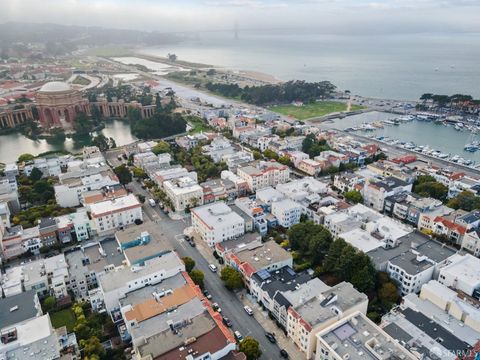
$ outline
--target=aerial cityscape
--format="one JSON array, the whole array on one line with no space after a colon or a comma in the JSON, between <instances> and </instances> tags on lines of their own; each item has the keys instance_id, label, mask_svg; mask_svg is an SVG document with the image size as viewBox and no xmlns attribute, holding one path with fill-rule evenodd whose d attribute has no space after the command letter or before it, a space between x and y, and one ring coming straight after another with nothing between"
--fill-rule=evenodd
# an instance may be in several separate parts
<instances>
[{"instance_id":1,"label":"aerial cityscape","mask_svg":"<svg viewBox=\"0 0 480 360\"><path fill-rule=\"evenodd\" d=\"M79 360L480 360L480 21L480 4L473 0L423 1L304 0L138 1L110 0L3 0L0 9L0 360L46 359Z\"/></svg>"}]
</instances>

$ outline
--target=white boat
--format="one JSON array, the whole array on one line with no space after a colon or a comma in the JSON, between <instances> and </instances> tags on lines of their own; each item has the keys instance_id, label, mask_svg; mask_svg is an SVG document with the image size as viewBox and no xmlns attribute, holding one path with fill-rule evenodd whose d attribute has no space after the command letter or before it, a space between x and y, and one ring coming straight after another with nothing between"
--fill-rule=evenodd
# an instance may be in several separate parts
<instances>
[{"instance_id":1,"label":"white boat","mask_svg":"<svg viewBox=\"0 0 480 360\"><path fill-rule=\"evenodd\" d=\"M449 156L449 154L444 153L440 153L438 156L439 158L444 159L448 158Z\"/></svg>"},{"instance_id":2,"label":"white boat","mask_svg":"<svg viewBox=\"0 0 480 360\"><path fill-rule=\"evenodd\" d=\"M460 159L459 155L454 155L450 160L454 162L456 162Z\"/></svg>"}]
</instances>

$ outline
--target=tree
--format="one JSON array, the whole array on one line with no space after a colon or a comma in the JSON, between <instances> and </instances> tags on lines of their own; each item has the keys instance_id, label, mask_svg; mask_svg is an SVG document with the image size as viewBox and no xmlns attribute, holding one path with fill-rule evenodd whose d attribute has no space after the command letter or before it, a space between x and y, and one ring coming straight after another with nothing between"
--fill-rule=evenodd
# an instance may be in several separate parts
<instances>
[{"instance_id":1,"label":"tree","mask_svg":"<svg viewBox=\"0 0 480 360\"><path fill-rule=\"evenodd\" d=\"M31 161L35 158L34 157L33 155L28 153L23 153L25 154L21 154L18 159L18 162L24 162Z\"/></svg>"},{"instance_id":2,"label":"tree","mask_svg":"<svg viewBox=\"0 0 480 360\"><path fill-rule=\"evenodd\" d=\"M119 180L120 183L124 185L125 185L131 182L132 180L132 176L129 170L125 164L123 164L119 166L115 168L114 167L114 171Z\"/></svg>"},{"instance_id":3,"label":"tree","mask_svg":"<svg viewBox=\"0 0 480 360\"><path fill-rule=\"evenodd\" d=\"M385 302L392 303L396 303L398 299L399 296L397 288L395 284L391 282L386 282L388 283L383 284L379 290L378 291L378 297L380 301Z\"/></svg>"},{"instance_id":4,"label":"tree","mask_svg":"<svg viewBox=\"0 0 480 360\"><path fill-rule=\"evenodd\" d=\"M77 134L81 135L85 135L89 133L92 129L93 128L93 124L91 120L87 115L85 112L78 112L76 115L74 123L74 128Z\"/></svg>"},{"instance_id":5,"label":"tree","mask_svg":"<svg viewBox=\"0 0 480 360\"><path fill-rule=\"evenodd\" d=\"M263 153L263 154L266 158L271 159L277 160L279 157L277 153L269 149L266 149Z\"/></svg>"},{"instance_id":6,"label":"tree","mask_svg":"<svg viewBox=\"0 0 480 360\"><path fill-rule=\"evenodd\" d=\"M43 308L44 312L48 312L52 311L55 307L56 303L56 298L53 296L49 296L44 300L43 304Z\"/></svg>"},{"instance_id":7,"label":"tree","mask_svg":"<svg viewBox=\"0 0 480 360\"><path fill-rule=\"evenodd\" d=\"M127 111L127 117L132 125L142 120L142 117L140 109L137 108L130 105Z\"/></svg>"},{"instance_id":8,"label":"tree","mask_svg":"<svg viewBox=\"0 0 480 360\"><path fill-rule=\"evenodd\" d=\"M250 336L247 336L240 342L239 347L239 351L244 353L246 356L248 360L255 360L261 357L262 353L261 348L260 350L259 342Z\"/></svg>"},{"instance_id":9,"label":"tree","mask_svg":"<svg viewBox=\"0 0 480 360\"><path fill-rule=\"evenodd\" d=\"M144 204L146 199L145 196L141 194L138 194L136 195L140 203Z\"/></svg>"},{"instance_id":10,"label":"tree","mask_svg":"<svg viewBox=\"0 0 480 360\"><path fill-rule=\"evenodd\" d=\"M278 158L278 162L284 165L290 166L291 164L290 158L287 156L282 156Z\"/></svg>"},{"instance_id":11,"label":"tree","mask_svg":"<svg viewBox=\"0 0 480 360\"><path fill-rule=\"evenodd\" d=\"M435 182L425 182L415 186L414 192L422 196L435 198L442 201L446 200L448 193L448 187L438 182L434 181Z\"/></svg>"},{"instance_id":12,"label":"tree","mask_svg":"<svg viewBox=\"0 0 480 360\"><path fill-rule=\"evenodd\" d=\"M461 209L467 211L471 211L480 208L480 197L475 195L469 191L463 191L453 198L448 201L447 206L456 209Z\"/></svg>"},{"instance_id":13,"label":"tree","mask_svg":"<svg viewBox=\"0 0 480 360\"><path fill-rule=\"evenodd\" d=\"M101 344L99 339L95 336L93 336L85 340L80 340L80 345L83 349L84 354L85 356L89 356L91 358L94 356L100 357L104 356L105 352L105 350Z\"/></svg>"},{"instance_id":14,"label":"tree","mask_svg":"<svg viewBox=\"0 0 480 360\"><path fill-rule=\"evenodd\" d=\"M253 150L252 153L255 160L258 160L263 158L262 154L261 152L257 150Z\"/></svg>"},{"instance_id":15,"label":"tree","mask_svg":"<svg viewBox=\"0 0 480 360\"><path fill-rule=\"evenodd\" d=\"M182 260L184 262L185 266L186 272L189 273L192 271L195 266L195 262L192 258L188 257L183 257Z\"/></svg>"},{"instance_id":16,"label":"tree","mask_svg":"<svg viewBox=\"0 0 480 360\"><path fill-rule=\"evenodd\" d=\"M337 238L330 246L327 254L324 261L323 266L324 270L328 272L338 272L338 263L340 258L342 254L343 249L348 245L342 238Z\"/></svg>"},{"instance_id":17,"label":"tree","mask_svg":"<svg viewBox=\"0 0 480 360\"><path fill-rule=\"evenodd\" d=\"M165 141L161 140L152 148L152 152L156 155L163 153L169 153L171 149L170 145Z\"/></svg>"},{"instance_id":18,"label":"tree","mask_svg":"<svg viewBox=\"0 0 480 360\"><path fill-rule=\"evenodd\" d=\"M220 278L224 283L226 287L230 290L238 289L243 287L243 284L242 275L237 271L233 268L229 266L227 266L222 269Z\"/></svg>"},{"instance_id":19,"label":"tree","mask_svg":"<svg viewBox=\"0 0 480 360\"><path fill-rule=\"evenodd\" d=\"M363 203L363 197L359 191L353 190L345 193L345 199L349 201L350 202L357 204L358 203Z\"/></svg>"},{"instance_id":20,"label":"tree","mask_svg":"<svg viewBox=\"0 0 480 360\"><path fill-rule=\"evenodd\" d=\"M35 182L41 179L43 175L43 172L37 168L35 167L34 167L31 172L29 178L33 181Z\"/></svg>"},{"instance_id":21,"label":"tree","mask_svg":"<svg viewBox=\"0 0 480 360\"><path fill-rule=\"evenodd\" d=\"M100 133L92 139L91 144L93 146L97 146L100 150L101 151L105 151L109 149L112 145L116 145L114 144L112 144L112 139L111 138L109 139L104 135Z\"/></svg>"},{"instance_id":22,"label":"tree","mask_svg":"<svg viewBox=\"0 0 480 360\"><path fill-rule=\"evenodd\" d=\"M146 173L143 169L138 167L134 167L132 171L133 172L133 176L138 179L144 179L148 177Z\"/></svg>"},{"instance_id":23,"label":"tree","mask_svg":"<svg viewBox=\"0 0 480 360\"><path fill-rule=\"evenodd\" d=\"M189 274L193 282L201 288L203 289L204 287L204 274L201 270L195 269L193 269Z\"/></svg>"}]
</instances>

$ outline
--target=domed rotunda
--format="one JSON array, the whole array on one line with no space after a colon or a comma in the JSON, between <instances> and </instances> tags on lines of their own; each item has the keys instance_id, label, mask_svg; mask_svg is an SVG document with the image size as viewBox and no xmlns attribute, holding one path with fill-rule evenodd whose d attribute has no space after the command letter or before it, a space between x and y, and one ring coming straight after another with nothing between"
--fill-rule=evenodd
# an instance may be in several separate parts
<instances>
[{"instance_id":1,"label":"domed rotunda","mask_svg":"<svg viewBox=\"0 0 480 360\"><path fill-rule=\"evenodd\" d=\"M68 83L55 81L46 83L37 91L36 98L36 104L41 125L46 129L53 127L72 128L74 120L79 112L90 114L89 100L82 98L80 91L73 89Z\"/></svg>"}]
</instances>

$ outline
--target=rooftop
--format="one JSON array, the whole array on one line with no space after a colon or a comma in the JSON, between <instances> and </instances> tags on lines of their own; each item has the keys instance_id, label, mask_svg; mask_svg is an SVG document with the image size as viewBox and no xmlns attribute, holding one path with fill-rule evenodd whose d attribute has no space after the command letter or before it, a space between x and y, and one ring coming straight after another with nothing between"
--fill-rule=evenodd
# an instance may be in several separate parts
<instances>
[{"instance_id":1,"label":"rooftop","mask_svg":"<svg viewBox=\"0 0 480 360\"><path fill-rule=\"evenodd\" d=\"M36 308L34 299L36 295L37 291L33 289L26 292L4 298L0 298L0 309L3 309L0 312L0 326L3 327L9 327L9 326L26 320L37 316L39 309ZM18 305L18 309L13 311L9 310Z\"/></svg>"},{"instance_id":2,"label":"rooftop","mask_svg":"<svg viewBox=\"0 0 480 360\"><path fill-rule=\"evenodd\" d=\"M133 208L141 207L141 205L137 198L134 194L130 194L116 199L102 201L97 203L94 203L89 205L92 217L100 217L109 214L128 209Z\"/></svg>"},{"instance_id":3,"label":"rooftop","mask_svg":"<svg viewBox=\"0 0 480 360\"><path fill-rule=\"evenodd\" d=\"M39 92L47 93L51 93L69 91L73 89L67 83L63 82L55 81L51 81L53 82L48 82L42 86L39 90Z\"/></svg>"},{"instance_id":4,"label":"rooftop","mask_svg":"<svg viewBox=\"0 0 480 360\"><path fill-rule=\"evenodd\" d=\"M356 290L351 283L345 282L341 282L307 301L299 304L298 306L293 309L313 328L317 325L337 316L337 312L344 312L363 302L368 302L368 297L364 294Z\"/></svg>"},{"instance_id":5,"label":"rooftop","mask_svg":"<svg viewBox=\"0 0 480 360\"><path fill-rule=\"evenodd\" d=\"M317 335L317 339L326 345L332 353L343 359L360 360L370 359L375 360L402 359L415 359L415 357L406 350L364 315L360 312L356 312L329 327Z\"/></svg>"},{"instance_id":6,"label":"rooftop","mask_svg":"<svg viewBox=\"0 0 480 360\"><path fill-rule=\"evenodd\" d=\"M461 255L456 253L449 261L449 262L446 266L442 267L441 272L446 272L457 278L459 282L465 283L473 287L476 287L480 285L480 259L476 257L469 254Z\"/></svg>"},{"instance_id":7,"label":"rooftop","mask_svg":"<svg viewBox=\"0 0 480 360\"><path fill-rule=\"evenodd\" d=\"M387 262L398 257L400 257L413 249L428 256L428 258L438 263L446 259L454 254L457 251L448 247L441 243L431 239L422 233L415 231L397 239L397 246L390 248L386 248L380 247L370 251L367 253L374 263L377 268L381 268L385 266ZM413 265L408 268L412 271L416 271L416 269ZM398 259L399 265L402 259ZM411 260L404 259L406 262Z\"/></svg>"},{"instance_id":8,"label":"rooftop","mask_svg":"<svg viewBox=\"0 0 480 360\"><path fill-rule=\"evenodd\" d=\"M243 218L231 209L226 203L222 202L217 202L205 205L192 209L191 212L198 216L205 224L211 228L217 226L222 223L234 224L235 223L244 222Z\"/></svg>"},{"instance_id":9,"label":"rooftop","mask_svg":"<svg viewBox=\"0 0 480 360\"><path fill-rule=\"evenodd\" d=\"M145 263L145 266L132 268L128 267L122 267L104 274L99 277L99 282L104 292L111 291L121 287L126 286L127 282L137 279L140 277L162 270L167 270L172 269L178 266L183 266L183 263L175 252L170 252L161 257L152 259Z\"/></svg>"},{"instance_id":10,"label":"rooftop","mask_svg":"<svg viewBox=\"0 0 480 360\"><path fill-rule=\"evenodd\" d=\"M291 254L280 246L274 240L270 240L254 248L248 247L237 251L236 254L241 263L247 262L251 264L257 271L270 265L274 263L281 262L291 259Z\"/></svg>"}]
</instances>

